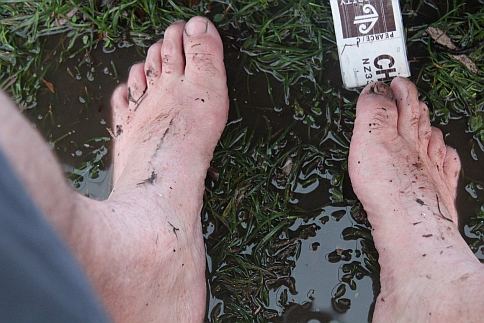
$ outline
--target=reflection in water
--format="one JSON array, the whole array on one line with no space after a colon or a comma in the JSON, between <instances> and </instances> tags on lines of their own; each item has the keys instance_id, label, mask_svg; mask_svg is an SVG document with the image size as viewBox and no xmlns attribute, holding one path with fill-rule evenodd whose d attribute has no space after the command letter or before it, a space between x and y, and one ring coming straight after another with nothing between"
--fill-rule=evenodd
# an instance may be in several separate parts
<instances>
[{"instance_id":1,"label":"reflection in water","mask_svg":"<svg viewBox=\"0 0 484 323\"><path fill-rule=\"evenodd\" d=\"M111 119L110 98L116 86L127 79L129 66L142 58L135 46L128 49L119 49L109 54L104 53L101 46L88 52L81 52L68 59L60 57L62 51L56 50L70 40L62 34L49 37L46 42L46 62L44 79L48 86L39 89L35 107L25 110L26 116L30 118L48 142L58 157L64 165L64 170L73 186L86 196L100 200L108 197L111 189L110 152L112 141L109 131Z\"/></svg>"},{"instance_id":2,"label":"reflection in water","mask_svg":"<svg viewBox=\"0 0 484 323\"><path fill-rule=\"evenodd\" d=\"M300 304L291 303L286 307L284 315L273 322L277 323L336 323L339 321L334 321L332 316L330 314L320 311L314 311L311 301L306 303Z\"/></svg>"}]
</instances>

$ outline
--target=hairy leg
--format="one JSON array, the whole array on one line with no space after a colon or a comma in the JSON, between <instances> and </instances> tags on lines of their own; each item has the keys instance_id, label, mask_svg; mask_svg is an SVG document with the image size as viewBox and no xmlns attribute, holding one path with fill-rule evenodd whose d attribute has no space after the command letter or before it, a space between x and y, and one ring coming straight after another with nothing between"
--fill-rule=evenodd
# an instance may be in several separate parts
<instances>
[{"instance_id":1,"label":"hairy leg","mask_svg":"<svg viewBox=\"0 0 484 323\"><path fill-rule=\"evenodd\" d=\"M460 163L457 153L454 149L445 146L441 131L430 126L427 106L419 101L416 87L408 79L396 78L389 87L381 83L370 84L362 92L357 105L357 115L354 132L350 148L349 171L354 190L366 210L373 229L372 233L376 247L379 253L381 292L377 298L373 322L476 322L481 320L479 312L484 293L479 286L484 278L484 268L470 250L457 229L457 214L454 202Z\"/></svg>"}]
</instances>

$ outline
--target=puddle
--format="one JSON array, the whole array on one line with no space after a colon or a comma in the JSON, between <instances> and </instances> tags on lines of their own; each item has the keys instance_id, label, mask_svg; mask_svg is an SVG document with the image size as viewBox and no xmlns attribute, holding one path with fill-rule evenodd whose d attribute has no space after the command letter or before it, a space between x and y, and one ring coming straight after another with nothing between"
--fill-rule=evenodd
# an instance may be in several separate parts
<instances>
[{"instance_id":1,"label":"puddle","mask_svg":"<svg viewBox=\"0 0 484 323\"><path fill-rule=\"evenodd\" d=\"M143 58L134 47L119 49L107 54L101 49L95 49L89 53L83 52L71 58L64 59L64 62L57 67L57 62L61 60L59 47L67 40L61 35L50 37L46 43L46 51L51 53L43 59L48 69L43 79L48 85L40 89L37 98L37 105L24 111L26 115L36 126L53 149L63 164L63 168L73 185L83 194L92 198L101 200L108 197L111 189L110 148L112 144L110 134L107 128L111 128L110 98L117 85L127 80L129 67L135 62L143 61Z\"/></svg>"},{"instance_id":2,"label":"puddle","mask_svg":"<svg viewBox=\"0 0 484 323\"><path fill-rule=\"evenodd\" d=\"M298 187L293 201L308 209L319 209L316 215L294 220L287 234L295 234L300 227L315 227L314 234L296 241L298 253L286 259L292 262L290 278L294 285L287 283L269 290L267 307L274 316L269 320L276 322L335 323L368 323L378 281L371 275L355 275L350 285L356 289L346 288L343 298L350 301L350 307L333 303L345 276L355 261L366 269L364 247L361 239L348 240L343 238L343 231L358 224L350 215L351 205L334 204L334 174L321 172L311 185ZM111 138L107 130L110 126L109 98L119 82L127 79L128 67L143 58L134 48L120 48L110 53L105 53L100 49L94 50L87 56L82 53L73 58L66 59L58 69L51 70L44 76L45 80L53 85L53 92L45 86L39 93L37 106L25 112L51 145L61 161L66 174L75 173L70 179L81 193L96 199L106 199L111 188L110 157ZM275 86L268 91L266 75L251 75L249 82L243 71L242 62L236 61L239 53L231 49L226 53L231 101L230 123L242 117L244 126L257 129L256 136L262 136L267 123L274 133L291 125L295 119L300 119L293 128L292 135L309 144L325 146L326 141L331 142L328 150L334 149L339 141L334 135L345 137L345 132L351 125L340 125L342 110L332 108L341 104L343 96L355 98L357 94L345 91L327 93L326 99L322 98L314 114L328 119L331 125L319 124L306 115L298 115L297 106L299 102L285 100L282 88ZM446 140L449 145L456 147L462 160L463 174L460 179L458 195L458 208L461 219L460 229L467 234L468 242L473 240L467 226L471 217L476 214L484 200L484 151L467 131L466 121L451 119L448 124L440 127L447 136ZM224 300L211 293L209 300L208 319L215 322L212 316L217 312L222 316ZM342 87L338 69L329 74L325 84L332 84L335 88ZM55 52L59 39L53 37L47 44L47 49L54 50L50 59L58 58ZM206 238L211 235L216 227L210 218L205 217ZM347 177L343 176L345 196L352 196ZM338 261L330 261L335 253L341 256ZM483 250L475 253L480 259L484 260ZM336 149L332 163L339 162ZM311 178L311 174L301 174L301 178ZM349 108L343 113L352 113ZM312 90L301 89L301 93ZM213 261L208 258L209 267Z\"/></svg>"}]
</instances>

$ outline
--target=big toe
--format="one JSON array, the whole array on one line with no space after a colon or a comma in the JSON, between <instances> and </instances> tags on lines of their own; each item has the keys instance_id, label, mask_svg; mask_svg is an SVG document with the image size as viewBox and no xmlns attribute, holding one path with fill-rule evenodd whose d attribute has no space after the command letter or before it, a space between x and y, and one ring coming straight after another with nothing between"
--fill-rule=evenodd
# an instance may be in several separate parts
<instances>
[{"instance_id":1,"label":"big toe","mask_svg":"<svg viewBox=\"0 0 484 323\"><path fill-rule=\"evenodd\" d=\"M376 147L375 144L380 144L394 139L398 137L397 127L398 113L397 109L391 89L383 83L379 82L375 82L370 84L363 89L358 100L356 110L356 118L352 136L349 154L349 170L353 181L356 176L352 176L360 172L357 170L361 167L360 162L368 156L368 149L372 147Z\"/></svg>"},{"instance_id":2,"label":"big toe","mask_svg":"<svg viewBox=\"0 0 484 323\"><path fill-rule=\"evenodd\" d=\"M360 139L364 141L370 140L373 141L379 138L385 140L389 139L398 135L397 128L398 113L393 94L390 88L382 82L375 82L367 86L361 93L357 103L355 125L354 129L355 139Z\"/></svg>"},{"instance_id":3,"label":"big toe","mask_svg":"<svg viewBox=\"0 0 484 323\"><path fill-rule=\"evenodd\" d=\"M390 161L385 160L391 157L387 149L399 144L397 127L398 115L397 107L394 98L393 93L389 87L383 83L379 82L375 82L370 84L363 89L358 100L356 110L356 118L349 150L348 163L349 175L355 192L361 200L367 189L367 185L372 185L376 178L381 176L378 172L378 168Z\"/></svg>"},{"instance_id":4,"label":"big toe","mask_svg":"<svg viewBox=\"0 0 484 323\"><path fill-rule=\"evenodd\" d=\"M223 60L223 47L221 39L215 27L207 18L198 16L190 19L185 26L184 32L183 43L186 60L185 75L188 81L200 85L210 86L211 89L216 91L217 89L226 90L226 77L225 68Z\"/></svg>"}]
</instances>

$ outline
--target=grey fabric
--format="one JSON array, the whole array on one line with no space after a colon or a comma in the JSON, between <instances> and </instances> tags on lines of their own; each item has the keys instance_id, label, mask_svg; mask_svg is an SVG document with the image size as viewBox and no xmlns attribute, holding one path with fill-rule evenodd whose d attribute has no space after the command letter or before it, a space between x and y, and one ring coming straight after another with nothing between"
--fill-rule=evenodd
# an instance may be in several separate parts
<instances>
[{"instance_id":1,"label":"grey fabric","mask_svg":"<svg viewBox=\"0 0 484 323\"><path fill-rule=\"evenodd\" d=\"M19 322L40 323L73 322L108 322L106 316L93 293L80 267L66 246L55 231L49 225L34 204L9 166L2 152L0 150L0 322L14 323Z\"/></svg>"}]
</instances>

